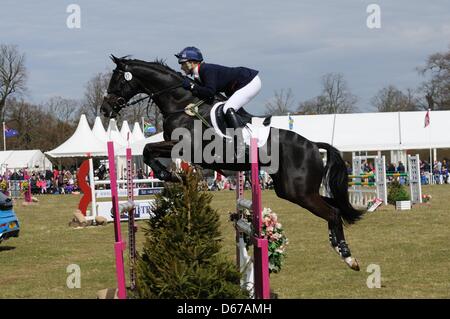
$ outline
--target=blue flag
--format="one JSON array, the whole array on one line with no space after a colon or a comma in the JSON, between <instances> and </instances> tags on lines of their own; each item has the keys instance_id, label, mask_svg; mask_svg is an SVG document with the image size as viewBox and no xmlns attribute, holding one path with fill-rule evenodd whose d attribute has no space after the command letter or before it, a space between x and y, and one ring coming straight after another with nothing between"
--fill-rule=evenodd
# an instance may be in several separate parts
<instances>
[{"instance_id":1,"label":"blue flag","mask_svg":"<svg viewBox=\"0 0 450 319\"><path fill-rule=\"evenodd\" d=\"M11 128L7 128L5 125L5 137L10 138L8 137L13 137L18 135L18 131L15 130Z\"/></svg>"},{"instance_id":2,"label":"blue flag","mask_svg":"<svg viewBox=\"0 0 450 319\"><path fill-rule=\"evenodd\" d=\"M154 133L156 132L156 128L152 125L150 123L144 122L144 133Z\"/></svg>"}]
</instances>

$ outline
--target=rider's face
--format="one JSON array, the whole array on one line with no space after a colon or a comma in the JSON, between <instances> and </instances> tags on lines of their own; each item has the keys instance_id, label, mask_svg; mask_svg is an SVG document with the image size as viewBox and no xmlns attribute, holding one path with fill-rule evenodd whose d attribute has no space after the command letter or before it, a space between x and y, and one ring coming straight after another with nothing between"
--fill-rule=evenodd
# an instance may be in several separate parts
<instances>
[{"instance_id":1,"label":"rider's face","mask_svg":"<svg viewBox=\"0 0 450 319\"><path fill-rule=\"evenodd\" d=\"M194 67L193 63L191 61L188 61L181 63L181 68L183 72L187 75L191 75L193 71Z\"/></svg>"}]
</instances>

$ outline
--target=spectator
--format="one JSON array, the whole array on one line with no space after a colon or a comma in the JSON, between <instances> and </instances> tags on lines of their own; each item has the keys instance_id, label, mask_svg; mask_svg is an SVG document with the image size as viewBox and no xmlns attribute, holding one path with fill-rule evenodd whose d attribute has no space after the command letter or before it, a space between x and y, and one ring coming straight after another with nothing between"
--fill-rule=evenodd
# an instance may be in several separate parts
<instances>
[{"instance_id":1,"label":"spectator","mask_svg":"<svg viewBox=\"0 0 450 319\"><path fill-rule=\"evenodd\" d=\"M137 176L138 179L145 179L145 178L144 174L143 169L139 169Z\"/></svg>"}]
</instances>

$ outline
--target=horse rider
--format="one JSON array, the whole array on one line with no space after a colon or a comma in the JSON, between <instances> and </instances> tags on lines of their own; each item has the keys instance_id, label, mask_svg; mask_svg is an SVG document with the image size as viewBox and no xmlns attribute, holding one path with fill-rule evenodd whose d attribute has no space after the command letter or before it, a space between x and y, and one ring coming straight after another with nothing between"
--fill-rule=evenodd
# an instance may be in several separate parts
<instances>
[{"instance_id":1,"label":"horse rider","mask_svg":"<svg viewBox=\"0 0 450 319\"><path fill-rule=\"evenodd\" d=\"M258 75L259 71L244 67L230 67L203 62L203 56L201 52L198 48L192 46L184 48L180 53L175 54L183 72L187 75L193 76L195 81L193 82L187 76L183 81L183 88L191 91L193 95L201 99L212 100L217 93L223 92L228 98L223 109L228 126L235 129L239 127L240 123L236 116L236 112L243 106L252 100L259 92L261 88L261 81Z\"/></svg>"}]
</instances>

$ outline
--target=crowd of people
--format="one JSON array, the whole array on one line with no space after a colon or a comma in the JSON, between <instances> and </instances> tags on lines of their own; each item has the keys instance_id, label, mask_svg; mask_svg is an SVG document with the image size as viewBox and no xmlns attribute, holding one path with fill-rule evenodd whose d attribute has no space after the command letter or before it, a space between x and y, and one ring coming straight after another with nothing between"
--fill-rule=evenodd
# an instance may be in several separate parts
<instances>
[{"instance_id":1,"label":"crowd of people","mask_svg":"<svg viewBox=\"0 0 450 319\"><path fill-rule=\"evenodd\" d=\"M60 170L56 169L50 170L41 170L43 171L22 169L16 170L7 170L4 175L0 176L0 189L5 193L8 191L16 193L23 191L25 184L28 189L28 183L23 183L29 181L32 195L45 194L66 194L79 193L80 191L77 179L77 169L73 168L71 169L64 169ZM94 171L94 180L109 180L109 170L105 168L102 164L99 168ZM146 175L143 169L139 169L133 173L133 179L142 179L153 178L153 173L150 169L150 174ZM126 170L120 174L120 179L126 179ZM140 185L141 187L146 185Z\"/></svg>"},{"instance_id":2,"label":"crowd of people","mask_svg":"<svg viewBox=\"0 0 450 319\"><path fill-rule=\"evenodd\" d=\"M207 181L209 191L232 190L236 190L236 176L234 175L226 177L218 173L216 173L214 178L208 178ZM259 175L259 181L262 189L273 189L273 180L267 172L260 170ZM250 179L251 181L250 175L246 173L244 176L244 189L251 189Z\"/></svg>"},{"instance_id":3,"label":"crowd of people","mask_svg":"<svg viewBox=\"0 0 450 319\"><path fill-rule=\"evenodd\" d=\"M59 169L41 171L17 170L12 171L8 170L0 179L1 190L14 189L18 190L22 182L29 179L32 194L66 194L79 193L79 189L77 179L77 169ZM423 185L430 184L431 180L435 184L446 184L450 183L447 158L441 161L435 161L430 173L430 164L425 160L420 161L421 182ZM234 176L228 178L216 172L213 177L206 180L209 190L213 191L224 190L235 190L236 186L236 180ZM402 162L386 164L386 173L406 173L406 168ZM273 188L273 182L270 176L266 172L261 170L259 176L262 189L269 189ZM100 167L94 171L94 178L97 180L109 180L109 171L104 165L100 165ZM143 179L154 178L152 170L149 174L145 173L143 169L139 169L133 172L133 179ZM363 160L361 166L361 171L368 174L375 173L375 168L372 162ZM346 160L347 171L350 176L353 173L351 164ZM245 180L246 182L245 187L250 189L251 185L249 183L250 177L246 176ZM407 177L399 177L400 183L408 183ZM120 179L126 179L126 170L120 174ZM374 177L370 178L366 180L373 183ZM394 177L388 175L388 178L393 179Z\"/></svg>"},{"instance_id":4,"label":"crowd of people","mask_svg":"<svg viewBox=\"0 0 450 319\"><path fill-rule=\"evenodd\" d=\"M22 169L12 171L8 170L4 175L0 177L2 184L2 188L8 187L7 188L18 191L23 188L23 181L29 181L29 185L32 195L41 194L70 194L74 192L79 192L79 190L76 178L76 170L71 170L67 169L59 170L56 169L52 170L39 171Z\"/></svg>"},{"instance_id":5,"label":"crowd of people","mask_svg":"<svg viewBox=\"0 0 450 319\"><path fill-rule=\"evenodd\" d=\"M447 158L442 160L443 161L436 160L431 168L429 162L425 160L421 160L420 163L421 185L426 185L431 183L436 184L446 184L450 183L449 177L448 162ZM390 174L395 173L407 173L405 165L401 161L397 163L386 163L386 173ZM362 172L369 174L375 173L375 168L373 163L363 160L361 163L361 168ZM347 170L349 175L353 174L352 166L347 160L346 162ZM398 178L401 183L407 183L407 179L401 176ZM393 176L388 176L388 179L393 179ZM369 182L374 181L369 178Z\"/></svg>"}]
</instances>

